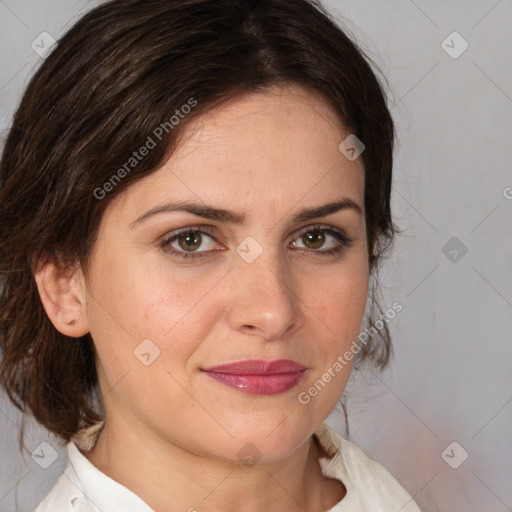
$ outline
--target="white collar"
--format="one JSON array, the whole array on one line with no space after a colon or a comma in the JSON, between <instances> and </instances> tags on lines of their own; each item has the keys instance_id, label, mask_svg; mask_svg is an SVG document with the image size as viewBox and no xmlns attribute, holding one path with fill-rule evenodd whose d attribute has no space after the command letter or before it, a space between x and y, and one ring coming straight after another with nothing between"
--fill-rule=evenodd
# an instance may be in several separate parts
<instances>
[{"instance_id":1,"label":"white collar","mask_svg":"<svg viewBox=\"0 0 512 512\"><path fill-rule=\"evenodd\" d=\"M75 484L82 491L85 496L81 495L77 495L72 502L75 512L96 512L96 510L104 512L153 512L153 510L137 495L102 472L91 463L79 450L72 441L66 445L69 460L78 480Z\"/></svg>"},{"instance_id":2,"label":"white collar","mask_svg":"<svg viewBox=\"0 0 512 512\"><path fill-rule=\"evenodd\" d=\"M66 446L69 459L69 466L70 471L66 471L67 478L76 486L76 495L70 499L74 512L154 512L142 499L133 492L109 477L93 465L77 447L73 442L69 442ZM342 456L346 448L350 449L356 446L344 439L325 423L314 433L330 458L322 457L319 461L323 472L326 476L340 480L344 483L347 489L347 494L342 501L343 505L350 500L351 494L350 472L347 471L346 462ZM340 450L343 443L344 450Z\"/></svg>"}]
</instances>

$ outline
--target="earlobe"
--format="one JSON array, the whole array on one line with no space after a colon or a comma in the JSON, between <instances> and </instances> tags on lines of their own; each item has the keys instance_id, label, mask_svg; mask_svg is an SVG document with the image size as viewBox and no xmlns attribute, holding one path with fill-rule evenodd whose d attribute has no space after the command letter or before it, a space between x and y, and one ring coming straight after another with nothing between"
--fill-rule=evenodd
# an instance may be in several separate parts
<instances>
[{"instance_id":1,"label":"earlobe","mask_svg":"<svg viewBox=\"0 0 512 512\"><path fill-rule=\"evenodd\" d=\"M73 337L81 337L89 332L85 312L85 285L83 281L83 275L80 270L65 270L60 268L53 262L47 262L34 272L34 276L41 301L50 320L58 331L65 335Z\"/></svg>"}]
</instances>

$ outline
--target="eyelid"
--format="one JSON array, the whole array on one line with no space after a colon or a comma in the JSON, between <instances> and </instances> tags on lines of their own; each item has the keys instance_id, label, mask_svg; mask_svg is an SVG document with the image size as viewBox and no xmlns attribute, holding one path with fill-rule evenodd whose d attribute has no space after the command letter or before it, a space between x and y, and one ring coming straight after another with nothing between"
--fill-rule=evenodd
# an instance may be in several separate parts
<instances>
[{"instance_id":1,"label":"eyelid","mask_svg":"<svg viewBox=\"0 0 512 512\"><path fill-rule=\"evenodd\" d=\"M214 230L210 226L202 225L195 225L191 226L188 226L174 230L163 237L168 240L176 237L183 233L192 232L203 232L215 238Z\"/></svg>"},{"instance_id":2,"label":"eyelid","mask_svg":"<svg viewBox=\"0 0 512 512\"><path fill-rule=\"evenodd\" d=\"M346 233L343 229L337 227L329 224L321 224L317 223L317 224L308 225L304 227L299 229L296 233L300 235L312 231L319 230L332 231L337 233L343 236L348 239L350 239Z\"/></svg>"}]
</instances>

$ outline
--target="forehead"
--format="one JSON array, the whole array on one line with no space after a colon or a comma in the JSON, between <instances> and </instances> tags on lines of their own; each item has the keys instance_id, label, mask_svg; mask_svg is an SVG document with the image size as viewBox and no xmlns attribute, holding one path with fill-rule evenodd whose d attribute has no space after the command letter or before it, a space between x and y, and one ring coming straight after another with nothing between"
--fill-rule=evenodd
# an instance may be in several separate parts
<instances>
[{"instance_id":1,"label":"forehead","mask_svg":"<svg viewBox=\"0 0 512 512\"><path fill-rule=\"evenodd\" d=\"M338 141L346 129L331 107L319 94L296 85L273 86L264 92L248 93L204 114L189 124L184 132L179 149L174 153L173 161L177 163L180 158L188 158L191 151L221 159L240 158L240 154L233 154L232 151L241 151L257 159L264 158L266 154L278 155L279 151L292 159L296 155L301 157L309 154L313 157L317 157L317 152L327 148Z\"/></svg>"},{"instance_id":2,"label":"forehead","mask_svg":"<svg viewBox=\"0 0 512 512\"><path fill-rule=\"evenodd\" d=\"M176 149L167 162L158 170L126 190L118 199L118 203L132 215L138 210L171 200L190 200L218 205L236 205L238 210L258 209L265 206L279 214L299 203L303 206L314 205L344 196L357 200L363 206L361 200L364 196L364 170L361 159L350 161L339 151L340 142L350 133L329 105L320 95L296 86L287 85L264 92L246 94L198 117L187 125Z\"/></svg>"}]
</instances>

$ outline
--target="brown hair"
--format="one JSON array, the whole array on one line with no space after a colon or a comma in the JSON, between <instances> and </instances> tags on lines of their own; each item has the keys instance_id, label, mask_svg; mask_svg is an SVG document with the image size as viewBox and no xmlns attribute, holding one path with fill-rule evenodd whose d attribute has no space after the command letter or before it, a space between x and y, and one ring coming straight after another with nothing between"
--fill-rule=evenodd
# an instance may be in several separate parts
<instances>
[{"instance_id":1,"label":"brown hair","mask_svg":"<svg viewBox=\"0 0 512 512\"><path fill-rule=\"evenodd\" d=\"M93 343L89 334L77 341L58 332L48 318L40 300L33 275L34 262L54 261L67 268L80 263L85 270L103 212L109 203L129 185L155 171L175 149L180 134L192 119L244 93L265 90L272 85L290 83L301 85L321 94L346 126L367 146L361 157L365 168L365 203L370 270L375 273L397 230L391 219L390 201L394 128L381 85L364 54L315 0L112 0L87 13L62 38L32 78L19 105L5 143L0 168L0 310L1 382L11 399L22 411L29 411L47 429L68 442L80 429L94 425L102 418L95 399L98 389ZM358 364L367 361L383 369L390 359L390 335L386 324L358 353ZM126 166L134 151L147 144L149 135L159 139L149 153L134 165ZM372 314L380 309L372 289Z\"/></svg>"}]
</instances>

